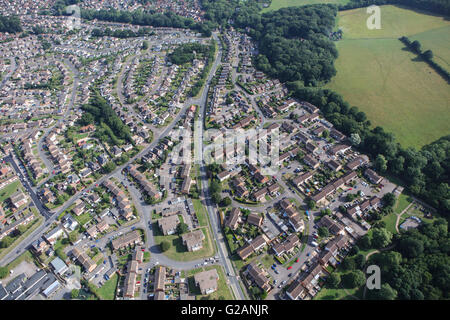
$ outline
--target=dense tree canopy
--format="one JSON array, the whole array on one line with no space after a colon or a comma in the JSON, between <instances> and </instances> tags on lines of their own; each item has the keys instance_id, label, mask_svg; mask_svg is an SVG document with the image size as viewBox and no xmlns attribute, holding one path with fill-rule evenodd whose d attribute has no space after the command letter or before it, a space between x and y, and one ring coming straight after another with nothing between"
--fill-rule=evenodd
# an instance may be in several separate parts
<instances>
[{"instance_id":1,"label":"dense tree canopy","mask_svg":"<svg viewBox=\"0 0 450 320\"><path fill-rule=\"evenodd\" d=\"M172 53L168 55L169 60L174 64L181 65L188 62L192 62L196 55L201 53L205 55L209 52L209 46L198 43L185 43L177 47Z\"/></svg>"},{"instance_id":2,"label":"dense tree canopy","mask_svg":"<svg viewBox=\"0 0 450 320\"><path fill-rule=\"evenodd\" d=\"M330 80L336 73L334 62L338 55L335 45L328 37L334 26L337 10L335 6L329 5L306 5L308 6L284 8L262 14L259 22L248 21L246 25L240 26L250 28L249 34L257 40L260 53L255 60L257 68L270 75L284 81L300 81L307 85L315 85L321 82Z\"/></svg>"},{"instance_id":3,"label":"dense tree canopy","mask_svg":"<svg viewBox=\"0 0 450 320\"><path fill-rule=\"evenodd\" d=\"M397 299L448 299L450 291L450 239L448 233L448 224L446 220L440 218L431 223L427 223L422 225L417 229L410 230L402 233L397 239L395 248L390 251L381 252L370 256L368 263L379 265L381 269L381 278L383 284L389 284L389 287L385 287L377 293L375 292L370 292L368 297L371 299L391 299L394 295L395 290L398 294Z\"/></svg>"},{"instance_id":4,"label":"dense tree canopy","mask_svg":"<svg viewBox=\"0 0 450 320\"><path fill-rule=\"evenodd\" d=\"M83 105L82 108L85 112L91 114L94 119L96 123L100 124L100 130L96 132L102 136L100 138L104 137L104 135L108 135L111 139L114 144L120 144L117 138L132 142L131 135L129 127L125 125L112 108L106 100L102 97L98 91L94 90L94 93L90 100L88 104ZM87 116L81 121L90 121L91 117ZM104 132L103 136L101 132Z\"/></svg>"},{"instance_id":5,"label":"dense tree canopy","mask_svg":"<svg viewBox=\"0 0 450 320\"><path fill-rule=\"evenodd\" d=\"M0 15L0 32L16 33L22 31L21 23L20 19L16 16L6 16Z\"/></svg>"}]
</instances>

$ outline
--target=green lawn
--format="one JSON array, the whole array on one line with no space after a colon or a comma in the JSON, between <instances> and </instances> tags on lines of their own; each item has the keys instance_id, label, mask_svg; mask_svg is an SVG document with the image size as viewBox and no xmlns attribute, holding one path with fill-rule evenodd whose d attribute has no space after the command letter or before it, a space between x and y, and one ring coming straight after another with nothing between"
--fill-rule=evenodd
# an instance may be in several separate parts
<instances>
[{"instance_id":1,"label":"green lawn","mask_svg":"<svg viewBox=\"0 0 450 320\"><path fill-rule=\"evenodd\" d=\"M116 272L110 279L106 281L100 289L98 289L97 293L102 299L103 300L114 300L115 296L115 294L119 278Z\"/></svg>"},{"instance_id":2,"label":"green lawn","mask_svg":"<svg viewBox=\"0 0 450 320\"><path fill-rule=\"evenodd\" d=\"M395 205L394 210L394 212L399 214L400 213L412 202L412 199L407 195L402 193L398 198Z\"/></svg>"},{"instance_id":3,"label":"green lawn","mask_svg":"<svg viewBox=\"0 0 450 320\"><path fill-rule=\"evenodd\" d=\"M446 134L450 134L450 105L450 91L447 82L424 62L420 61L413 61L416 57L413 53L403 50L403 45L398 39L375 39L367 40L344 40L337 43L339 57L336 61L337 74L327 86L340 94L352 105L358 106L367 116L373 126L382 126L389 132L394 133L400 143L405 147L412 146L418 148L433 141Z\"/></svg>"},{"instance_id":4,"label":"green lawn","mask_svg":"<svg viewBox=\"0 0 450 320\"><path fill-rule=\"evenodd\" d=\"M208 224L207 216L207 212L205 208L199 199L192 199L193 204L196 215L200 226L207 226Z\"/></svg>"},{"instance_id":5,"label":"green lawn","mask_svg":"<svg viewBox=\"0 0 450 320\"><path fill-rule=\"evenodd\" d=\"M272 0L272 1L269 7L262 10L262 12L277 10L281 8L295 6L299 6L313 4L327 3L340 4L345 4L350 0Z\"/></svg>"},{"instance_id":6,"label":"green lawn","mask_svg":"<svg viewBox=\"0 0 450 320\"><path fill-rule=\"evenodd\" d=\"M272 268L271 267L275 262L273 255L269 254L265 254L260 260L264 266L268 269Z\"/></svg>"},{"instance_id":7,"label":"green lawn","mask_svg":"<svg viewBox=\"0 0 450 320\"><path fill-rule=\"evenodd\" d=\"M8 185L0 190L0 203L2 203L7 199L14 193L19 190L20 182L19 180L18 180Z\"/></svg>"},{"instance_id":8,"label":"green lawn","mask_svg":"<svg viewBox=\"0 0 450 320\"><path fill-rule=\"evenodd\" d=\"M83 226L91 220L92 218L91 214L88 212L86 212L82 214L79 216L75 216L77 215L73 214L74 219L82 226Z\"/></svg>"},{"instance_id":9,"label":"green lawn","mask_svg":"<svg viewBox=\"0 0 450 320\"><path fill-rule=\"evenodd\" d=\"M386 229L392 233L393 234L397 233L396 229L395 228L395 224L397 219L397 215L395 213L391 213L383 217L382 222L383 220L386 224Z\"/></svg>"},{"instance_id":10,"label":"green lawn","mask_svg":"<svg viewBox=\"0 0 450 320\"><path fill-rule=\"evenodd\" d=\"M402 193L397 199L394 208L393 212L389 214L382 218L382 219L386 224L386 229L392 233L394 234L397 233L396 228L395 230L395 225L397 218L397 214L401 213L412 201L412 199L407 195Z\"/></svg>"},{"instance_id":11,"label":"green lawn","mask_svg":"<svg viewBox=\"0 0 450 320\"><path fill-rule=\"evenodd\" d=\"M199 250L192 252L188 252L186 246L182 242L181 237L176 234L172 235L164 236L161 232L157 224L155 222L152 228L155 242L158 246L162 241L168 241L171 245L169 249L164 253L168 258L179 261L189 261L212 256L215 252L215 248L212 243L211 238L210 231L206 228L202 228L205 238L203 241L203 248Z\"/></svg>"},{"instance_id":12,"label":"green lawn","mask_svg":"<svg viewBox=\"0 0 450 320\"><path fill-rule=\"evenodd\" d=\"M341 285L338 289L326 288L324 285L319 292L312 300L355 300L362 299L363 291L364 286L360 288L344 289ZM338 267L334 272L338 273L342 278L342 275L348 272L342 270Z\"/></svg>"},{"instance_id":13,"label":"green lawn","mask_svg":"<svg viewBox=\"0 0 450 320\"><path fill-rule=\"evenodd\" d=\"M369 30L366 25L367 14L364 8L339 12L338 26L344 31L344 39L336 43L340 55L336 62L337 74L327 86L339 93L352 105L357 106L366 113L373 126L381 126L396 135L398 141L405 147L412 146L418 148L450 133L450 105L450 92L447 82L427 64L416 59L416 55L406 50L398 38L405 35L414 40L414 34L424 40L423 47L433 49L442 61L450 61L450 48L449 35L450 22L440 17L389 5L381 7L381 30Z\"/></svg>"},{"instance_id":14,"label":"green lawn","mask_svg":"<svg viewBox=\"0 0 450 320\"><path fill-rule=\"evenodd\" d=\"M214 268L217 270L219 276L218 285L218 291L214 292L209 295L209 299L217 300L221 296L227 300L233 300L233 295L231 291L226 282L226 278L222 266L207 266L209 267L200 268L189 271L188 273L189 279L188 277L189 291L196 295L196 299L199 300L208 296L204 295L201 295L199 288L195 285L194 278L194 274L204 271L210 270Z\"/></svg>"}]
</instances>

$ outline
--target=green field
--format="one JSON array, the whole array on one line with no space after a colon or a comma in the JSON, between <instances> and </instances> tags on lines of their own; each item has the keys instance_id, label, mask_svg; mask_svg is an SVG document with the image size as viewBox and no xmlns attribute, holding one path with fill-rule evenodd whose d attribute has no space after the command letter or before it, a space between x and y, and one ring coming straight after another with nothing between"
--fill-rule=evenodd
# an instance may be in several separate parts
<instances>
[{"instance_id":1,"label":"green field","mask_svg":"<svg viewBox=\"0 0 450 320\"><path fill-rule=\"evenodd\" d=\"M366 8L361 8L339 12L338 17L338 27L344 31L343 39L356 39L393 38L397 39L402 36L412 36L419 33L448 26L450 26L450 22L442 17L432 15L398 6L387 5L380 8L381 29L368 29L366 22L370 15L366 12Z\"/></svg>"},{"instance_id":2,"label":"green field","mask_svg":"<svg viewBox=\"0 0 450 320\"><path fill-rule=\"evenodd\" d=\"M203 241L203 247L199 250L192 252L188 252L186 246L183 244L180 236L176 234L164 236L158 227L157 223L153 223L152 227L155 244L159 245L163 241L167 241L170 243L170 247L164 254L169 258L173 260L180 261L190 261L198 259L212 256L215 252L215 248L211 240L211 236L208 228L202 227L201 229L205 235L205 239Z\"/></svg>"},{"instance_id":3,"label":"green field","mask_svg":"<svg viewBox=\"0 0 450 320\"><path fill-rule=\"evenodd\" d=\"M273 0L268 8L265 8L261 11L264 12L271 11L286 7L299 6L313 4L327 3L340 4L345 4L349 1L347 0Z\"/></svg>"},{"instance_id":4,"label":"green field","mask_svg":"<svg viewBox=\"0 0 450 320\"><path fill-rule=\"evenodd\" d=\"M118 283L119 278L116 272L110 279L105 282L101 288L97 290L98 295L103 299L101 300L114 300L116 290Z\"/></svg>"},{"instance_id":5,"label":"green field","mask_svg":"<svg viewBox=\"0 0 450 320\"><path fill-rule=\"evenodd\" d=\"M432 50L434 54L434 60L449 71L450 71L450 25L448 25L443 27L420 33L410 37L411 41L418 40L426 50Z\"/></svg>"},{"instance_id":6,"label":"green field","mask_svg":"<svg viewBox=\"0 0 450 320\"><path fill-rule=\"evenodd\" d=\"M12 183L11 183L0 190L0 203L2 203L7 199L13 194L19 190L20 185L20 181L16 181Z\"/></svg>"},{"instance_id":7,"label":"green field","mask_svg":"<svg viewBox=\"0 0 450 320\"><path fill-rule=\"evenodd\" d=\"M363 9L359 9L340 12L338 24L344 31L344 40L337 42L339 57L336 62L337 74L327 86L339 93L352 105L357 106L366 113L373 126L382 126L388 131L394 133L400 143L405 147L412 146L418 148L433 141L450 132L450 91L447 82L424 62L416 60L416 55L404 49L404 45L397 38L402 35L406 35L414 39L414 35L425 37L428 32L434 32L434 38L430 38L427 43L437 56L450 62L450 44L443 35L450 26L450 22L440 18L393 6L381 6L381 30L367 30L365 22L368 16ZM424 41L423 48L427 48Z\"/></svg>"}]
</instances>

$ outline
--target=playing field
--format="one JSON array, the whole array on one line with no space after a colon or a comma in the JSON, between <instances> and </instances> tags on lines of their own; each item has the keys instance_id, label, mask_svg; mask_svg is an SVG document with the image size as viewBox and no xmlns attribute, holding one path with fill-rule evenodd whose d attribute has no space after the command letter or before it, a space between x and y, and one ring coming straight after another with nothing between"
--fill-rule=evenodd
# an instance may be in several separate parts
<instances>
[{"instance_id":1,"label":"playing field","mask_svg":"<svg viewBox=\"0 0 450 320\"><path fill-rule=\"evenodd\" d=\"M328 87L343 95L345 99L365 112L374 126L379 125L396 135L398 141L405 147L409 146L420 147L450 133L450 92L448 83L424 62L417 60L415 55L404 49L404 45L397 38L405 34L412 39L424 39L421 48L430 49L443 61L450 61L450 45L448 32L450 27L450 22L441 18L393 6L381 6L381 22L382 30L368 30L365 26L365 20L368 16L363 9L340 12L338 24L344 31L344 40L336 43L339 53L339 57L336 62L337 76L333 78ZM433 37L427 37L430 33Z\"/></svg>"},{"instance_id":2,"label":"playing field","mask_svg":"<svg viewBox=\"0 0 450 320\"><path fill-rule=\"evenodd\" d=\"M267 8L263 8L262 12L277 10L281 8L295 6L299 6L311 4L329 3L338 4L345 4L350 0L272 0L271 5Z\"/></svg>"}]
</instances>

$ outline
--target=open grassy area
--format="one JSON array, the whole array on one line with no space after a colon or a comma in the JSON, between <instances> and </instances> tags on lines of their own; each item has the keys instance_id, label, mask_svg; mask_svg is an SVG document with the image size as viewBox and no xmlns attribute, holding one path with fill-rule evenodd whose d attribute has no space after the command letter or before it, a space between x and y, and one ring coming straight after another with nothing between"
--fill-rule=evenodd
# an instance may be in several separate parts
<instances>
[{"instance_id":1,"label":"open grassy area","mask_svg":"<svg viewBox=\"0 0 450 320\"><path fill-rule=\"evenodd\" d=\"M225 275L222 266L207 266L209 267L200 268L188 271L188 277L189 291L196 295L196 299L199 300L208 296L209 296L209 300L210 299L218 300L220 296L228 300L233 300L233 296L231 291L227 284ZM209 295L201 295L199 288L195 285L194 278L194 274L204 271L210 270L214 268L217 270L219 276L218 285L218 291L214 292Z\"/></svg>"},{"instance_id":2,"label":"open grassy area","mask_svg":"<svg viewBox=\"0 0 450 320\"><path fill-rule=\"evenodd\" d=\"M443 27L436 29L431 30L416 34L410 37L411 41L417 40L421 43L422 47L426 50L432 50L434 57L434 61L439 64L443 67L450 71L450 25L448 25Z\"/></svg>"},{"instance_id":3,"label":"open grassy area","mask_svg":"<svg viewBox=\"0 0 450 320\"><path fill-rule=\"evenodd\" d=\"M182 242L181 237L176 234L172 235L164 236L161 232L157 224L155 222L152 227L154 239L156 244L159 245L163 241L168 241L171 245L169 249L164 253L168 258L179 261L189 261L212 256L215 252L215 248L212 243L211 238L210 231L206 228L202 228L205 238L203 241L203 248L199 250L192 252L188 252L186 246L184 246Z\"/></svg>"},{"instance_id":4,"label":"open grassy area","mask_svg":"<svg viewBox=\"0 0 450 320\"><path fill-rule=\"evenodd\" d=\"M418 148L433 141L450 132L448 124L450 120L450 91L446 81L423 61L417 61L416 55L404 49L404 45L398 40L399 36L406 35L412 37L416 33L438 29L434 37L427 43L435 42L435 48L443 47L450 48L449 42L439 36L446 31L440 29L450 26L450 22L440 17L425 14L393 6L381 6L382 30L368 30L365 22L368 16L363 9L358 9L340 12L339 25L344 31L344 40L337 42L339 57L336 62L337 74L327 86L339 93L352 105L356 105L367 114L373 126L381 126L396 135L398 141L405 147L412 146ZM448 61L448 50L441 50L437 55Z\"/></svg>"},{"instance_id":5,"label":"open grassy area","mask_svg":"<svg viewBox=\"0 0 450 320\"><path fill-rule=\"evenodd\" d=\"M314 298L314 300L354 300L361 299L363 290L363 288L345 289L341 288L335 289L324 288L320 290L320 291Z\"/></svg>"},{"instance_id":6,"label":"open grassy area","mask_svg":"<svg viewBox=\"0 0 450 320\"><path fill-rule=\"evenodd\" d=\"M8 185L0 190L0 203L2 203L7 199L14 193L19 190L20 182L19 180L18 180Z\"/></svg>"},{"instance_id":7,"label":"open grassy area","mask_svg":"<svg viewBox=\"0 0 450 320\"><path fill-rule=\"evenodd\" d=\"M73 215L74 219L82 226L83 226L87 223L92 219L92 217L89 211L88 211L78 216L77 217L74 213Z\"/></svg>"},{"instance_id":8,"label":"open grassy area","mask_svg":"<svg viewBox=\"0 0 450 320\"><path fill-rule=\"evenodd\" d=\"M411 197L407 195L402 193L397 199L392 213L389 214L382 218L382 221L384 221L386 225L386 229L392 233L394 234L397 233L395 226L397 219L397 214L399 214L412 202L412 198Z\"/></svg>"},{"instance_id":9,"label":"open grassy area","mask_svg":"<svg viewBox=\"0 0 450 320\"><path fill-rule=\"evenodd\" d=\"M115 273L110 279L106 281L100 289L98 289L97 294L104 300L114 300L115 296L115 294L119 278L117 274Z\"/></svg>"},{"instance_id":10,"label":"open grassy area","mask_svg":"<svg viewBox=\"0 0 450 320\"><path fill-rule=\"evenodd\" d=\"M273 0L268 8L265 8L261 11L264 12L271 11L286 7L299 6L313 4L327 3L338 4L345 4L349 1L347 0Z\"/></svg>"},{"instance_id":11,"label":"open grassy area","mask_svg":"<svg viewBox=\"0 0 450 320\"><path fill-rule=\"evenodd\" d=\"M375 29L371 30L367 28L366 22L370 15L367 12L365 7L351 10L342 11L338 13L338 27L343 30L343 39L368 39L383 38L396 39L402 36L412 36L419 33L434 29L450 26L450 22L443 17L438 16L416 10L408 9L404 7L390 5L380 6L381 20L381 29Z\"/></svg>"},{"instance_id":12,"label":"open grassy area","mask_svg":"<svg viewBox=\"0 0 450 320\"><path fill-rule=\"evenodd\" d=\"M207 214L206 208L203 205L199 199L192 199L193 204L196 215L200 226L206 226L208 225Z\"/></svg>"},{"instance_id":13,"label":"open grassy area","mask_svg":"<svg viewBox=\"0 0 450 320\"><path fill-rule=\"evenodd\" d=\"M339 288L328 288L324 285L322 288L312 300L357 300L362 299L363 291L364 286L357 288L346 289L339 285ZM332 271L340 275L341 277L348 272L341 269L340 264L336 270Z\"/></svg>"},{"instance_id":14,"label":"open grassy area","mask_svg":"<svg viewBox=\"0 0 450 320\"><path fill-rule=\"evenodd\" d=\"M275 262L273 255L269 254L265 254L260 260L264 266L265 268L270 269L271 267Z\"/></svg>"}]
</instances>

